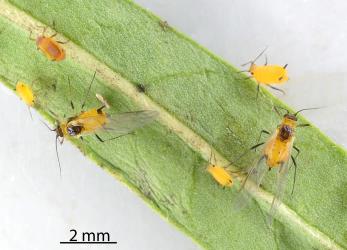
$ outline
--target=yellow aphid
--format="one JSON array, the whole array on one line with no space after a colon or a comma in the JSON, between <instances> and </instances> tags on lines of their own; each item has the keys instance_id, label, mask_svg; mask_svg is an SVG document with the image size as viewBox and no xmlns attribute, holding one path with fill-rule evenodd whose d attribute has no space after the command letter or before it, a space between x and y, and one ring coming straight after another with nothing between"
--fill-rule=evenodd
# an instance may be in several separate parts
<instances>
[{"instance_id":1,"label":"yellow aphid","mask_svg":"<svg viewBox=\"0 0 347 250\"><path fill-rule=\"evenodd\" d=\"M254 78L257 82L258 84L257 91L257 95L258 97L259 89L259 85L262 84L269 86L271 88L281 92L284 94L284 91L280 89L273 86L271 85L279 85L284 83L288 81L287 64L283 66L277 65L268 65L266 59L265 65L256 65L255 63L258 58L265 52L266 48L255 58L255 59L242 65L243 66L250 64L250 65L249 69L245 71L251 74L250 78Z\"/></svg>"},{"instance_id":2,"label":"yellow aphid","mask_svg":"<svg viewBox=\"0 0 347 250\"><path fill-rule=\"evenodd\" d=\"M23 82L19 81L16 85L16 91L18 95L24 103L25 103L30 107L32 107L35 103L35 97L32 89L31 86Z\"/></svg>"},{"instance_id":3,"label":"yellow aphid","mask_svg":"<svg viewBox=\"0 0 347 250\"><path fill-rule=\"evenodd\" d=\"M141 111L130 112L112 115L107 114L102 110L106 107L104 106L97 109L94 108L86 111L81 112L78 116L72 117L61 123L57 126L56 130L58 137L62 137L68 136L75 137L79 137L91 134L95 134L98 139L103 142L104 140L99 137L96 133L99 132L106 132L119 135L116 138L122 135L128 134L138 128L142 127L155 120L158 114L156 111L151 111L147 110Z\"/></svg>"},{"instance_id":4,"label":"yellow aphid","mask_svg":"<svg viewBox=\"0 0 347 250\"><path fill-rule=\"evenodd\" d=\"M212 175L216 182L218 182L221 186L226 187L231 187L233 183L233 179L229 172L224 168L216 165L210 164L207 169L208 172Z\"/></svg>"},{"instance_id":5,"label":"yellow aphid","mask_svg":"<svg viewBox=\"0 0 347 250\"><path fill-rule=\"evenodd\" d=\"M296 127L310 126L307 124L297 124L297 114L302 111L307 109L302 109L294 114L287 113L283 117L281 122L266 143L260 143L252 147L251 149L255 149L259 146L264 145L261 156L254 166L249 169L247 177L246 177L242 185L242 190L248 180L252 180L258 188L260 186L264 177L269 170L274 169L277 171L275 195L271 207L269 214L270 223L272 223L272 219L279 205L284 193L286 185L289 168L289 161L291 157L294 167L294 178L292 192L293 194L296 177L296 171L297 165L295 160L301 150L294 146L295 134ZM292 149L294 148L297 152L295 159L292 155ZM271 134L264 130L263 130L262 133Z\"/></svg>"},{"instance_id":6,"label":"yellow aphid","mask_svg":"<svg viewBox=\"0 0 347 250\"><path fill-rule=\"evenodd\" d=\"M60 125L60 130L62 133L60 137L68 136L72 136L79 137L87 134L92 133L103 127L107 123L107 118L106 113L102 109L105 107L103 106L98 109L89 109L91 110L81 112L78 116L69 118L66 122L62 122Z\"/></svg>"},{"instance_id":7,"label":"yellow aphid","mask_svg":"<svg viewBox=\"0 0 347 250\"><path fill-rule=\"evenodd\" d=\"M259 65L252 64L249 70L250 73L255 80L260 83L269 85L270 84L282 84L288 81L288 77L287 73L286 66L272 65L263 65L259 66Z\"/></svg>"}]
</instances>

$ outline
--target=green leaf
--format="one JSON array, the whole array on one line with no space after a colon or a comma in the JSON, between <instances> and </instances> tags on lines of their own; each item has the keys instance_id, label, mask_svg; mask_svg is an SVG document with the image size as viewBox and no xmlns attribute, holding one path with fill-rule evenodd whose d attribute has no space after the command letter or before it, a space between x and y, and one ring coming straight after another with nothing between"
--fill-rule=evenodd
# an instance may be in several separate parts
<instances>
[{"instance_id":1,"label":"green leaf","mask_svg":"<svg viewBox=\"0 0 347 250\"><path fill-rule=\"evenodd\" d=\"M138 130L134 136L127 136L115 141L100 143L91 136L85 138L84 142L72 140L85 154L136 192L157 211L207 249L338 249L347 248L346 181L347 156L345 151L330 140L314 127L298 130L295 144L301 149L295 195L290 196L290 184L283 204L279 209L273 229L269 229L266 223L266 214L272 199L271 189L274 179L274 171L270 172L262 190L252 194L255 199L249 208L237 213L232 210L232 202L237 189L221 189L206 172L211 148L215 152L217 160L222 164L227 163L227 159L235 159L255 142L261 129L274 130L281 119L272 111L273 105L282 105L264 89L264 96L256 100L256 86L253 81L243 80L237 70L188 38L169 27L163 28L158 18L129 1L123 0L113 1L109 0L91 1L46 0L44 4L40 1L11 0L0 2L0 76L7 86L14 88L15 80L19 79L29 82L39 79L39 89L48 94L41 95L37 109L50 119L46 114L50 109L61 117L74 115L68 104L69 98L68 75L73 83L73 101L81 104L83 94L91 79L93 73L97 69L97 80L91 92L102 94L111 104L113 113L143 109L151 109L160 111L160 119L154 125ZM42 26L51 26L54 20L57 40L70 40L65 46L68 58L60 63L48 61L36 48L35 42L29 39L30 31L35 35L41 34ZM242 160L235 167L242 168L249 166L259 154L252 152ZM94 98L89 98L88 107L93 107L98 103ZM136 87L139 83L145 87L145 93L140 93ZM52 82L56 82L56 92L51 90ZM293 178L292 170L289 179ZM306 122L301 116L300 121Z\"/></svg>"}]
</instances>

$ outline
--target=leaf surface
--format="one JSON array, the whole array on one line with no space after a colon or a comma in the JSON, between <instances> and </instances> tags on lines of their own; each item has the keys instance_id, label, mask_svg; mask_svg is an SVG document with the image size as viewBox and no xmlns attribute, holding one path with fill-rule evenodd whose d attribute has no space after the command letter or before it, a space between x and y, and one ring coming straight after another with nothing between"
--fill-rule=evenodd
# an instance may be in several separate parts
<instances>
[{"instance_id":1,"label":"leaf surface","mask_svg":"<svg viewBox=\"0 0 347 250\"><path fill-rule=\"evenodd\" d=\"M74 103L81 103L86 89L96 69L97 79L91 93L98 93L105 97L111 105L111 113L148 109L160 111L160 120L153 125L137 130L136 134L102 144L89 135L84 142L73 141L86 155L126 184L141 196L164 217L207 249L336 249L347 248L347 188L346 173L347 159L346 152L313 127L297 131L296 145L302 152L297 161L299 166L295 194L290 196L290 185L288 185L284 202L280 207L272 230L267 227L266 216L273 196L271 190L275 174L270 172L261 191L253 194L255 198L250 207L237 213L232 210L232 202L237 189L221 189L206 172L210 150L215 150L217 160L222 163L235 159L248 148L254 145L261 129L274 130L281 119L272 111L273 106L282 104L263 89L264 95L256 100L256 84L252 81L243 79L236 69L172 28L163 28L160 24L160 19L129 1L124 0L44 1L9 0L0 2L0 73L3 82L13 89L16 79L32 82L39 78L39 86L50 94L40 96L38 110L46 114L51 110L61 117L74 115L69 105L70 96L67 77L71 78ZM62 41L70 40L65 46L68 59L58 63L49 61L36 49L35 42L28 39L31 31L35 36L42 33L42 25L51 27L54 20L57 39ZM235 168L247 168L259 155L252 151L248 156L240 160ZM96 107L97 100L91 96L88 101L88 108ZM51 82L57 83L55 93L48 89ZM137 87L140 83L145 89L145 93L139 92ZM293 171L289 172L289 181L293 180ZM52 30L48 28L47 33L54 34ZM306 122L301 116L300 122Z\"/></svg>"}]
</instances>

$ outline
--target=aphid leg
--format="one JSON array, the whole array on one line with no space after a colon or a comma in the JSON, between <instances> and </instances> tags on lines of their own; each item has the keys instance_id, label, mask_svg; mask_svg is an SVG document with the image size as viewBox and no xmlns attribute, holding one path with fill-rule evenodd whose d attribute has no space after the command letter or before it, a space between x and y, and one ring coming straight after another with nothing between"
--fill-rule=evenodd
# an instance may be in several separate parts
<instances>
[{"instance_id":1,"label":"aphid leg","mask_svg":"<svg viewBox=\"0 0 347 250\"><path fill-rule=\"evenodd\" d=\"M280 92L284 95L286 94L284 90L277 88L271 85L268 85L269 87Z\"/></svg>"},{"instance_id":2,"label":"aphid leg","mask_svg":"<svg viewBox=\"0 0 347 250\"><path fill-rule=\"evenodd\" d=\"M262 135L264 134L271 135L269 134L271 133L266 130L262 130L259 135L257 142L258 144L260 140ZM255 146L254 151L256 151L257 146L256 148Z\"/></svg>"},{"instance_id":3,"label":"aphid leg","mask_svg":"<svg viewBox=\"0 0 347 250\"><path fill-rule=\"evenodd\" d=\"M70 105L72 109L73 111L74 109L74 105L72 99L71 88L71 84L69 76L68 77L69 91L70 101Z\"/></svg>"},{"instance_id":4,"label":"aphid leg","mask_svg":"<svg viewBox=\"0 0 347 250\"><path fill-rule=\"evenodd\" d=\"M256 149L257 148L265 143L266 142L261 142L263 143L259 143L251 147L250 150Z\"/></svg>"},{"instance_id":5,"label":"aphid leg","mask_svg":"<svg viewBox=\"0 0 347 250\"><path fill-rule=\"evenodd\" d=\"M277 115L282 118L282 116L278 109L277 110L277 106L274 106L274 109Z\"/></svg>"},{"instance_id":6,"label":"aphid leg","mask_svg":"<svg viewBox=\"0 0 347 250\"><path fill-rule=\"evenodd\" d=\"M294 145L293 148L297 151L297 155L294 157L297 158L300 153L300 149L298 148Z\"/></svg>"},{"instance_id":7,"label":"aphid leg","mask_svg":"<svg viewBox=\"0 0 347 250\"><path fill-rule=\"evenodd\" d=\"M288 65L289 64L285 64L283 67L283 69L286 69Z\"/></svg>"},{"instance_id":8,"label":"aphid leg","mask_svg":"<svg viewBox=\"0 0 347 250\"><path fill-rule=\"evenodd\" d=\"M82 102L81 107L82 111L84 107L86 103L86 101L87 99L92 85L94 81L96 75L96 71L95 71L91 82L85 95L83 103Z\"/></svg>"},{"instance_id":9,"label":"aphid leg","mask_svg":"<svg viewBox=\"0 0 347 250\"><path fill-rule=\"evenodd\" d=\"M263 65L267 66L268 62L268 59L266 54L265 57L265 64Z\"/></svg>"},{"instance_id":10,"label":"aphid leg","mask_svg":"<svg viewBox=\"0 0 347 250\"><path fill-rule=\"evenodd\" d=\"M258 82L257 89L256 99L258 99L258 97L260 90L260 84Z\"/></svg>"},{"instance_id":11,"label":"aphid leg","mask_svg":"<svg viewBox=\"0 0 347 250\"><path fill-rule=\"evenodd\" d=\"M52 27L55 33L54 34L50 36L50 38L54 38L57 34L56 30L55 29L55 22L53 19L52 26ZM45 28L47 28L46 26Z\"/></svg>"},{"instance_id":12,"label":"aphid leg","mask_svg":"<svg viewBox=\"0 0 347 250\"><path fill-rule=\"evenodd\" d=\"M64 42L62 41L56 41L57 43L62 44L66 44L70 42L69 40L65 41Z\"/></svg>"},{"instance_id":13,"label":"aphid leg","mask_svg":"<svg viewBox=\"0 0 347 250\"><path fill-rule=\"evenodd\" d=\"M37 39L33 37L32 38L32 33L33 33L31 29L30 31L29 38L30 40L35 41Z\"/></svg>"},{"instance_id":14,"label":"aphid leg","mask_svg":"<svg viewBox=\"0 0 347 250\"><path fill-rule=\"evenodd\" d=\"M312 126L310 124L298 124L297 127L305 127Z\"/></svg>"},{"instance_id":15,"label":"aphid leg","mask_svg":"<svg viewBox=\"0 0 347 250\"><path fill-rule=\"evenodd\" d=\"M282 109L282 110L286 111L286 114L289 114L289 111L285 108L278 106L274 106L274 108L277 114L282 118L283 115L280 113L278 109Z\"/></svg>"},{"instance_id":16,"label":"aphid leg","mask_svg":"<svg viewBox=\"0 0 347 250\"><path fill-rule=\"evenodd\" d=\"M28 107L28 111L30 115L32 121L33 119L30 106L26 106Z\"/></svg>"},{"instance_id":17,"label":"aphid leg","mask_svg":"<svg viewBox=\"0 0 347 250\"><path fill-rule=\"evenodd\" d=\"M249 149L247 150L243 153L234 161L232 161L226 166L224 167L227 167L236 163L237 162L247 154L254 149L255 149L260 146L264 144L266 142L261 142L263 143L259 143L253 146Z\"/></svg>"},{"instance_id":18,"label":"aphid leg","mask_svg":"<svg viewBox=\"0 0 347 250\"><path fill-rule=\"evenodd\" d=\"M100 136L95 133L96 138L101 142L103 143L107 141L109 141L120 138L120 137L125 136L131 134L133 134L133 132L129 132L131 133L127 133L116 137L106 139L102 139Z\"/></svg>"},{"instance_id":19,"label":"aphid leg","mask_svg":"<svg viewBox=\"0 0 347 250\"><path fill-rule=\"evenodd\" d=\"M298 148L294 145L293 147L296 151L297 153L295 157L294 158L292 154L291 159L292 159L294 166L294 178L292 192L291 194L293 195L295 182L296 182L296 178L297 166L296 159L300 153L300 149Z\"/></svg>"},{"instance_id":20,"label":"aphid leg","mask_svg":"<svg viewBox=\"0 0 347 250\"><path fill-rule=\"evenodd\" d=\"M43 37L46 31L47 27L48 26L40 26L43 28L42 35Z\"/></svg>"},{"instance_id":21,"label":"aphid leg","mask_svg":"<svg viewBox=\"0 0 347 250\"><path fill-rule=\"evenodd\" d=\"M50 38L54 38L58 33L57 34L56 30L54 34L50 36Z\"/></svg>"},{"instance_id":22,"label":"aphid leg","mask_svg":"<svg viewBox=\"0 0 347 250\"><path fill-rule=\"evenodd\" d=\"M295 159L297 156L295 158L292 156L291 155L292 162L293 160L294 168L294 174L293 185L291 195L293 195L294 191L295 184L296 180L297 166L296 160Z\"/></svg>"}]
</instances>

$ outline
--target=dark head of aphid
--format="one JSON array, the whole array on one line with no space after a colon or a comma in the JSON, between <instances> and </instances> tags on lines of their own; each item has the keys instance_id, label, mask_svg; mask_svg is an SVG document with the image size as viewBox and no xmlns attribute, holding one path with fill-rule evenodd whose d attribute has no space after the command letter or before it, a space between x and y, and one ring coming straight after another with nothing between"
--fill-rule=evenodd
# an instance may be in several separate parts
<instances>
[{"instance_id":1,"label":"dark head of aphid","mask_svg":"<svg viewBox=\"0 0 347 250\"><path fill-rule=\"evenodd\" d=\"M292 114L288 113L284 115L284 118L291 119L289 120L297 121L297 118L295 114Z\"/></svg>"},{"instance_id":2,"label":"dark head of aphid","mask_svg":"<svg viewBox=\"0 0 347 250\"><path fill-rule=\"evenodd\" d=\"M60 125L58 123L58 126L54 129L55 133L56 131L57 137L64 137L64 134Z\"/></svg>"},{"instance_id":3,"label":"dark head of aphid","mask_svg":"<svg viewBox=\"0 0 347 250\"><path fill-rule=\"evenodd\" d=\"M79 125L71 125L67 127L67 131L70 136L75 136L79 135L82 131L83 127Z\"/></svg>"}]
</instances>

